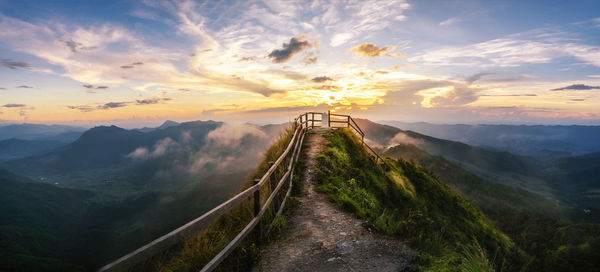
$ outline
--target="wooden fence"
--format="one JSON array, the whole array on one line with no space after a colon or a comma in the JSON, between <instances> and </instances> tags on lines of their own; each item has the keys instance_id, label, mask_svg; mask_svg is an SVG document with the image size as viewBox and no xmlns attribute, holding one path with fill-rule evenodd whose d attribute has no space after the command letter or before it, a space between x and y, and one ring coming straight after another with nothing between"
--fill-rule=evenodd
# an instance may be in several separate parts
<instances>
[{"instance_id":1,"label":"wooden fence","mask_svg":"<svg viewBox=\"0 0 600 272\"><path fill-rule=\"evenodd\" d=\"M349 115L331 114L326 115L318 112L307 112L295 119L293 124L294 133L287 147L276 161L272 163L266 173L261 178L254 181L254 185L239 193L228 200L199 217L145 245L99 269L100 272L115 271L126 271L181 242L193 234L198 232L216 220L221 216L242 203L252 197L254 201L254 217L232 241L208 263L200 271L212 271L258 226L258 234L263 235L261 220L263 216L284 187L287 189L285 196L279 205L277 212L274 218L282 212L287 198L291 194L294 165L298 159L305 134L309 129L329 125L333 128L350 128L361 138L361 142L366 146L378 164L388 165L371 147L364 143L364 133L356 123ZM261 207L261 188L269 182L271 189L271 193ZM276 172L283 167L284 174L277 180ZM268 234L273 226L271 222L266 232Z\"/></svg>"}]
</instances>

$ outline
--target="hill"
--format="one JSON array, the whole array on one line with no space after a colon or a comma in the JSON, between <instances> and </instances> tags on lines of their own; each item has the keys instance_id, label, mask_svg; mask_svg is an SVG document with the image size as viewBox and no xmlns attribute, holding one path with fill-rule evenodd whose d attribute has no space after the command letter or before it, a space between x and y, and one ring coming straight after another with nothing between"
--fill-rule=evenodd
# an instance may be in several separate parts
<instances>
[{"instance_id":1,"label":"hill","mask_svg":"<svg viewBox=\"0 0 600 272\"><path fill-rule=\"evenodd\" d=\"M22 158L35 155L38 155L42 153L47 152L62 146L66 144L58 141L42 140L25 140L13 138L9 139L0 141L0 160L10 160Z\"/></svg>"},{"instance_id":2,"label":"hill","mask_svg":"<svg viewBox=\"0 0 600 272\"><path fill-rule=\"evenodd\" d=\"M383 148L404 144L411 144L431 154L441 156L448 160L489 181L518 187L553 198L557 192L546 180L541 170L543 166L531 158L512 154L507 152L472 146L463 143L436 138L410 131L404 131L392 126L383 125L364 119L355 119L365 133L368 140Z\"/></svg>"},{"instance_id":3,"label":"hill","mask_svg":"<svg viewBox=\"0 0 600 272\"><path fill-rule=\"evenodd\" d=\"M80 133L86 130L85 128L72 126L56 125L27 124L12 124L8 125L0 126L0 140L10 139L13 138L27 140L57 140L55 139L50 139L58 136L62 134L66 135L70 133Z\"/></svg>"},{"instance_id":4,"label":"hill","mask_svg":"<svg viewBox=\"0 0 600 272\"><path fill-rule=\"evenodd\" d=\"M470 145L488 147L508 151L515 154L531 156L544 160L583 154L600 150L600 144L597 140L600 136L600 126L585 126L573 125L569 126L551 125L476 125L454 124L433 124L421 122L417 123L409 123L394 121L383 121L382 123L391 125L404 130L409 130L439 138L467 143Z\"/></svg>"},{"instance_id":5,"label":"hill","mask_svg":"<svg viewBox=\"0 0 600 272\"><path fill-rule=\"evenodd\" d=\"M330 142L324 154L318 156L319 164L315 170L322 184L319 188L342 207L369 221L380 231L401 237L412 243L420 252L416 262L420 270L435 271L458 271L474 265L480 270L489 270L518 271L527 265L527 257L509 238L495 227L483 214L478 207L470 203L439 180L413 164L401 159L386 161L390 165L384 171L371 160L366 150L352 133L346 130L341 130L326 135Z\"/></svg>"}]
</instances>

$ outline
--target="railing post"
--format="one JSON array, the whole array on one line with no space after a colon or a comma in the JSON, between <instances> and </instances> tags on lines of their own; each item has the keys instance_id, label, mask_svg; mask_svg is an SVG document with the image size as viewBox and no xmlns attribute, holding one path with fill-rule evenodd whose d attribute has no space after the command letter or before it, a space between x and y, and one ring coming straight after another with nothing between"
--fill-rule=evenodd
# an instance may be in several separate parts
<instances>
[{"instance_id":1,"label":"railing post","mask_svg":"<svg viewBox=\"0 0 600 272\"><path fill-rule=\"evenodd\" d=\"M350 117L348 114L347 119L347 128L350 128L351 124L350 126Z\"/></svg>"},{"instance_id":2,"label":"railing post","mask_svg":"<svg viewBox=\"0 0 600 272\"><path fill-rule=\"evenodd\" d=\"M271 187L271 191L272 193L275 189L277 185L277 180L275 171L273 171L270 176L269 179L269 180ZM271 160L269 163L268 161L269 169L274 165L274 164L273 160L272 162Z\"/></svg>"},{"instance_id":3,"label":"railing post","mask_svg":"<svg viewBox=\"0 0 600 272\"><path fill-rule=\"evenodd\" d=\"M314 113L311 113L311 128L314 128L314 119L315 121L314 117Z\"/></svg>"},{"instance_id":4,"label":"railing post","mask_svg":"<svg viewBox=\"0 0 600 272\"><path fill-rule=\"evenodd\" d=\"M261 210L261 202L260 195L261 191L259 186L257 190L254 193L254 217L258 216ZM262 238L262 221L259 221L259 222L256 228L256 237L258 241ZM254 185L258 184L260 180L261 179L254 179Z\"/></svg>"}]
</instances>

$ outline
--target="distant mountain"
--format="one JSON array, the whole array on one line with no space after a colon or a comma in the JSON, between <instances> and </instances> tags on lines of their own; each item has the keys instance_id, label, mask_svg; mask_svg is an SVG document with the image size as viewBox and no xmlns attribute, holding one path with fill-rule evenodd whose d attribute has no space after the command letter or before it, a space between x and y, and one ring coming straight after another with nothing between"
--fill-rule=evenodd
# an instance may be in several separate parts
<instances>
[{"instance_id":1,"label":"distant mountain","mask_svg":"<svg viewBox=\"0 0 600 272\"><path fill-rule=\"evenodd\" d=\"M450 125L446 124L414 123L407 123L395 121L382 121L382 123L394 126L404 130L409 130L439 138L467 143L470 145L491 147L523 155L535 156L542 159L552 159L598 151L600 151L600 130L600 126L556 126L534 125L468 125L460 124Z\"/></svg>"},{"instance_id":2,"label":"distant mountain","mask_svg":"<svg viewBox=\"0 0 600 272\"><path fill-rule=\"evenodd\" d=\"M388 147L400 144L412 144L425 151L432 154L441 156L478 175L491 181L521 187L535 192L539 192L549 195L553 195L553 189L548 186L542 179L538 164L532 159L527 157L515 155L507 152L478 147L474 147L463 143L436 138L410 131L404 131L398 128L386 125L381 125L365 119L356 119L357 123L364 131L368 140L370 140L383 147Z\"/></svg>"},{"instance_id":3,"label":"distant mountain","mask_svg":"<svg viewBox=\"0 0 600 272\"><path fill-rule=\"evenodd\" d=\"M0 126L0 140L10 139L12 138L30 140L57 140L55 139L49 139L66 133L81 132L86 130L85 128L72 126L56 125L27 124L26 124L12 124L10 125Z\"/></svg>"},{"instance_id":4,"label":"distant mountain","mask_svg":"<svg viewBox=\"0 0 600 272\"><path fill-rule=\"evenodd\" d=\"M63 143L58 141L38 140L24 140L12 138L13 139L1 140L0 143L0 160L8 160L22 158L26 157L40 154L57 148L66 145Z\"/></svg>"},{"instance_id":5,"label":"distant mountain","mask_svg":"<svg viewBox=\"0 0 600 272\"><path fill-rule=\"evenodd\" d=\"M16 167L20 173L29 169L33 169L44 172L57 173L104 168L115 165L122 166L130 162L126 156L139 148L151 149L160 140L167 138L175 140L180 139L184 133L196 144L200 144L209 132L222 125L222 123L210 121L196 121L184 123L178 126L144 133L134 130L128 130L114 126L103 126L95 127L85 132L76 141L48 154L28 158L18 161L11 162L11 165Z\"/></svg>"},{"instance_id":6,"label":"distant mountain","mask_svg":"<svg viewBox=\"0 0 600 272\"><path fill-rule=\"evenodd\" d=\"M174 121L168 120L161 125L157 127L146 127L138 129L133 129L142 132L150 132L159 129L163 129L179 125L179 123Z\"/></svg>"}]
</instances>

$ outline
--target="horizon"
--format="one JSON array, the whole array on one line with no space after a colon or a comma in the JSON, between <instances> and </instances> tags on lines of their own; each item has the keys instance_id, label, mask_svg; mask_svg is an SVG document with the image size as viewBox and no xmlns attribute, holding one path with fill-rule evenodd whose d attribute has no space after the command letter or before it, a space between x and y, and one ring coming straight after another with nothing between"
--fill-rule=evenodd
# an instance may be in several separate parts
<instances>
[{"instance_id":1,"label":"horizon","mask_svg":"<svg viewBox=\"0 0 600 272\"><path fill-rule=\"evenodd\" d=\"M113 1L94 3L27 1L0 3L0 125L15 123L57 124L82 126L115 125L126 128L157 126L167 120L177 121L212 120L232 123L251 122L266 124L290 121L301 112L330 110L375 121L425 122L434 124L553 125L600 125L600 31L599 2L558 3L509 1L489 3L484 1L446 2L389 1L332 3L328 2L242 1L230 3L207 1L147 1L136 3Z\"/></svg>"}]
</instances>

